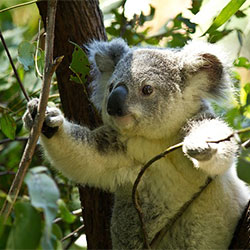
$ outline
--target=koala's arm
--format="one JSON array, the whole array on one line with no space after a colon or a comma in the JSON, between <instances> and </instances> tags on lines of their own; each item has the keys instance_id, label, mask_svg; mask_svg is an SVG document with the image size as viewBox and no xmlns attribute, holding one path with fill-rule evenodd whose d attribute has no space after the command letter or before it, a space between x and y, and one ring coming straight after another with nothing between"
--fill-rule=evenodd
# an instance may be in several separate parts
<instances>
[{"instance_id":1,"label":"koala's arm","mask_svg":"<svg viewBox=\"0 0 250 250\"><path fill-rule=\"evenodd\" d=\"M59 109L55 108L47 108L45 122L46 126L54 128L58 126L58 129L51 138L47 138L43 133L41 136L40 141L46 156L55 168L59 170L65 176L79 183L90 185L113 191L117 185L129 180L131 176L131 167L133 164L126 154L124 144L118 140L116 132L106 125L92 131L85 127L71 123L65 119ZM33 123L32 114L36 108L38 101L34 99L28 103L28 109L23 118L24 123L26 128L30 129Z\"/></svg>"},{"instance_id":2,"label":"koala's arm","mask_svg":"<svg viewBox=\"0 0 250 250\"><path fill-rule=\"evenodd\" d=\"M198 121L192 121L189 126L189 131L184 139L183 151L192 161L195 167L205 171L208 175L213 176L222 174L228 170L236 161L236 156L239 148L235 138L233 137L226 139L228 137L233 133L233 130L224 122L219 119L206 119ZM216 141L221 141L217 144Z\"/></svg>"}]
</instances>

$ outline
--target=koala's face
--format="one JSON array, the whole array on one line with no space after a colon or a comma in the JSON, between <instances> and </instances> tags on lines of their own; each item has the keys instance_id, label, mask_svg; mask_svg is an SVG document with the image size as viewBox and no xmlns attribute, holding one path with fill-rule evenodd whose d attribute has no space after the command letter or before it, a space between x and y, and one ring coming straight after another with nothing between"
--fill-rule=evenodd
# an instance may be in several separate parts
<instances>
[{"instance_id":1,"label":"koala's face","mask_svg":"<svg viewBox=\"0 0 250 250\"><path fill-rule=\"evenodd\" d=\"M105 44L110 47L109 53L103 54L99 57L95 54L95 61L101 73L94 90L97 92L102 84L102 92L95 96L94 102L101 102L101 110L104 123L111 125L121 133L129 135L139 135L157 139L165 137L170 133L176 133L187 119L191 117L198 112L201 107L201 99L211 94L217 87L212 85L222 81L222 64L215 56L208 54L202 58L196 55L197 59L190 57L189 62L185 61L189 55L180 50L158 49L130 49L126 47L121 55L114 49L117 41L113 41L113 46L110 42ZM119 45L127 46L119 40Z\"/></svg>"},{"instance_id":2,"label":"koala's face","mask_svg":"<svg viewBox=\"0 0 250 250\"><path fill-rule=\"evenodd\" d=\"M134 133L139 134L146 131L151 131L151 135L155 132L151 130L159 129L160 124L168 112L170 103L174 102L175 94L181 91L181 85L183 81L183 76L177 60L172 60L176 57L174 52L170 52L165 54L161 50L141 49L130 51L123 59L120 60L108 82L107 94L104 98L102 112L104 121L110 123L119 130L126 133Z\"/></svg>"}]
</instances>

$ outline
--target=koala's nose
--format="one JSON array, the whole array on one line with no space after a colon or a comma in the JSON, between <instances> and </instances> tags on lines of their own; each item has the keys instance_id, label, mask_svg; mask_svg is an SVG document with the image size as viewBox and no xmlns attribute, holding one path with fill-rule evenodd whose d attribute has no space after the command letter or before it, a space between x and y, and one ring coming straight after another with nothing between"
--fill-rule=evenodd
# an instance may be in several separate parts
<instances>
[{"instance_id":1,"label":"koala's nose","mask_svg":"<svg viewBox=\"0 0 250 250\"><path fill-rule=\"evenodd\" d=\"M128 92L127 88L123 85L120 85L114 89L109 97L107 107L107 111L109 115L114 116L122 116L125 114L124 110L125 102Z\"/></svg>"}]
</instances>

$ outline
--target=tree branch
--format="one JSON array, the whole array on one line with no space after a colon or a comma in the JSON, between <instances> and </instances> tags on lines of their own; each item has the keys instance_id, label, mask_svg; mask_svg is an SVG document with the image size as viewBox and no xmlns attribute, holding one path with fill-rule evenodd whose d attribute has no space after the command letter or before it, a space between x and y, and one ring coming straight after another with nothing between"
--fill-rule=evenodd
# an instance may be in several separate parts
<instances>
[{"instance_id":1,"label":"tree branch","mask_svg":"<svg viewBox=\"0 0 250 250\"><path fill-rule=\"evenodd\" d=\"M144 174L149 167L155 162L166 156L168 154L182 147L183 146L183 142L180 143L172 146L168 148L163 152L158 155L157 155L147 162L142 168L138 174L136 179L133 185L132 194L132 200L135 208L138 214L139 220L140 220L141 228L143 234L144 246L145 249L151 249L151 247L155 247L158 243L158 238L157 240L153 239L153 245L150 246L146 229L143 217L143 213L139 202L139 195L137 189L140 182ZM207 143L218 143L229 140L239 134L243 133L250 132L250 127L248 127L235 131L227 137L217 141L207 141ZM207 183L199 190L201 191L196 194L194 194L193 198L191 200L184 204L182 208L180 209L182 214L185 210L186 210L195 198L199 196L199 195L207 186L211 181L207 181ZM168 229L173 225L177 218L182 215L176 214L172 219L171 224L168 228ZM250 147L250 140L248 140L240 145L243 147L244 148Z\"/></svg>"},{"instance_id":2,"label":"tree branch","mask_svg":"<svg viewBox=\"0 0 250 250\"><path fill-rule=\"evenodd\" d=\"M46 21L47 30L45 52L45 62L44 75L41 93L38 108L37 115L35 119L34 124L31 130L28 141L25 148L22 158L19 165L18 171L13 182L9 191L8 196L12 198L12 202L11 203L6 199L2 209L1 213L4 217L4 223L5 223L10 213L19 193L23 180L33 156L38 139L40 135L44 119L49 93L52 76L62 59L62 56L54 61L53 60L54 31L55 23L55 17L57 2L57 0L49 0L48 3L48 17Z\"/></svg>"},{"instance_id":3,"label":"tree branch","mask_svg":"<svg viewBox=\"0 0 250 250\"><path fill-rule=\"evenodd\" d=\"M11 56L8 49L7 45L0 29L0 38L2 42L4 48L8 57L13 70L17 80L27 101L29 101L30 98L29 97L22 83L15 66Z\"/></svg>"}]
</instances>

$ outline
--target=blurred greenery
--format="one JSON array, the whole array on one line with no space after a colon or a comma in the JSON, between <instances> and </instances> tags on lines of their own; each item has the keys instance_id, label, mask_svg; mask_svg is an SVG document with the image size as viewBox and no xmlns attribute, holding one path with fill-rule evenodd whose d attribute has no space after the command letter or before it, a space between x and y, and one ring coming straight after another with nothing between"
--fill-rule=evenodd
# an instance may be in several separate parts
<instances>
[{"instance_id":1,"label":"blurred greenery","mask_svg":"<svg viewBox=\"0 0 250 250\"><path fill-rule=\"evenodd\" d=\"M82 224L82 218L69 212L81 208L77 189L74 184L49 167L37 150L13 211L5 227L0 216L0 249L18 249L22 248L29 249L66 248L77 249L80 248L69 239L62 241L60 240ZM150 6L148 13L135 14L131 19L126 16L125 8L126 0L122 1L118 0L114 1L103 0L106 4L103 10L108 38L121 37L125 39L129 45L154 46L174 48L184 46L191 38L197 38L197 32L201 29L200 24L195 23L190 16L180 13L166 20L165 24L152 34L150 25L155 25L156 7ZM25 142L18 139L27 137L27 132L23 128L21 119L26 107L26 101L21 91L3 47L0 46L0 179L0 208L2 206L17 169L24 147ZM41 81L34 62L37 61L39 71L42 72L44 57L44 49L43 38L37 45L39 15L36 5L32 4L0 13L0 28L20 77L30 97L39 97ZM241 73L250 71L250 62L245 54L235 53L233 74L235 93L235 99L213 105L216 113L221 116L235 129L250 127L250 81ZM239 9L239 2L232 0L230 4L230 13L224 9L211 23L206 35L201 38L213 43L223 42L233 33L237 34L233 40L233 44L238 44L241 49L246 39L242 29L236 25L230 26L232 19L249 19L249 6ZM80 47L76 45L71 66L72 78L83 84L89 71L89 65L83 52ZM238 175L245 181L250 183L250 150L242 150L238 164ZM49 100L60 106L56 81L54 77ZM193 16L199 13L203 6L203 0L193 0L189 11ZM13 0L0 0L0 10L27 1ZM250 138L250 133L240 134L242 142ZM39 46L36 60L35 52L38 44Z\"/></svg>"}]
</instances>

